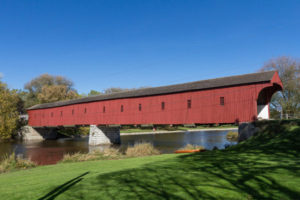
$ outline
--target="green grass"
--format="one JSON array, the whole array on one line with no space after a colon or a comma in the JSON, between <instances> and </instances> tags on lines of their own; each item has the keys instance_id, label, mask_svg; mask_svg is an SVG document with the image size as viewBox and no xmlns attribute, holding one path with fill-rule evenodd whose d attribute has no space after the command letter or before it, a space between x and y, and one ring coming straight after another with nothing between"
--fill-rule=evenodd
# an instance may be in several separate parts
<instances>
[{"instance_id":1,"label":"green grass","mask_svg":"<svg viewBox=\"0 0 300 200\"><path fill-rule=\"evenodd\" d=\"M278 199L300 199L300 129L299 124L273 122L269 124L261 124L262 131L254 137L236 146L223 150L210 151L194 154L168 154L148 157L132 158L120 160L89 161L85 162L60 164L13 172L0 175L0 198L7 200L13 199L48 200L53 199L57 200L80 199L92 200L97 199L185 199Z\"/></svg>"},{"instance_id":2,"label":"green grass","mask_svg":"<svg viewBox=\"0 0 300 200\"><path fill-rule=\"evenodd\" d=\"M154 130L150 129L145 129L135 128L131 128L129 129L124 129L122 130L121 128L120 132L123 133L132 133L147 132L151 132Z\"/></svg>"},{"instance_id":3,"label":"green grass","mask_svg":"<svg viewBox=\"0 0 300 200\"><path fill-rule=\"evenodd\" d=\"M232 128L238 128L237 126L233 125L222 125L216 126L200 125L202 126L188 127L181 126L177 126L165 128L158 127L156 131L167 131L165 132L172 131L185 131L199 129L215 129ZM125 129L121 129L120 133L134 133L149 132L153 132L153 129L147 128L127 128Z\"/></svg>"}]
</instances>

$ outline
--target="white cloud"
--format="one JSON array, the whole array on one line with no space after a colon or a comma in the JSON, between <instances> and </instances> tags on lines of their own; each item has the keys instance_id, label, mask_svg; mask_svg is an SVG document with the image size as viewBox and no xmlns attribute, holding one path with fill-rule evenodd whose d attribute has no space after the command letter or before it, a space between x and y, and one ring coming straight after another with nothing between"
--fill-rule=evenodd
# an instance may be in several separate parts
<instances>
[{"instance_id":1,"label":"white cloud","mask_svg":"<svg viewBox=\"0 0 300 200\"><path fill-rule=\"evenodd\" d=\"M2 75L4 74L0 72L0 78L3 78L4 75Z\"/></svg>"}]
</instances>

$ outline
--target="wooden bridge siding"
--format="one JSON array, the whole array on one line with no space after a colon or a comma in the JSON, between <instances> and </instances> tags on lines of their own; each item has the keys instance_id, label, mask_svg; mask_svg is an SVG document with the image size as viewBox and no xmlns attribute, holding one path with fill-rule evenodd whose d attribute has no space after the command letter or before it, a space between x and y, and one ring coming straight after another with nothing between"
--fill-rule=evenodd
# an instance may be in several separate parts
<instances>
[{"instance_id":1,"label":"wooden bridge siding","mask_svg":"<svg viewBox=\"0 0 300 200\"><path fill-rule=\"evenodd\" d=\"M29 124L32 126L50 126L94 124L181 124L200 123L204 124L211 123L234 123L237 119L242 122L251 121L257 114L257 107L256 102L259 92L265 87L272 86L272 83L256 84L197 91L155 96L121 99L110 100L72 105L53 108L34 110L29 110ZM187 105L188 98L192 100L192 108L188 110ZM225 97L225 106L220 105L220 97ZM161 102L165 102L165 110L161 110ZM139 104L142 104L142 112L138 108ZM124 105L124 111L121 113L121 105ZM103 106L105 106L107 112L103 113ZM71 114L74 109L74 115ZM86 108L87 112L83 113ZM53 112L53 117L50 116ZM61 111L63 112L61 117Z\"/></svg>"}]
</instances>

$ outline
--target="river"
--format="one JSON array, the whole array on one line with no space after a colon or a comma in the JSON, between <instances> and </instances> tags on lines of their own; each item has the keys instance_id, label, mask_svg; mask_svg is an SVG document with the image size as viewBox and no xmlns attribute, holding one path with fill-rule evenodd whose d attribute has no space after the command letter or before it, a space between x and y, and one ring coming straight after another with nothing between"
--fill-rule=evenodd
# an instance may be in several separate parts
<instances>
[{"instance_id":1,"label":"river","mask_svg":"<svg viewBox=\"0 0 300 200\"><path fill-rule=\"evenodd\" d=\"M54 164L63 158L63 154L70 153L81 152L86 153L91 151L108 147L107 145L97 146L88 146L88 138L70 139L72 138L63 138L63 139L39 141L24 142L20 141L16 141L0 143L0 159L14 152L17 155L24 158L28 158L40 165ZM227 145L233 145L237 143L226 140L226 135L229 130L210 130L208 131L165 133L161 134L125 135L121 135L121 145L122 147L135 144L136 143L148 142L152 144L163 153L172 153L176 150L183 147L188 144L199 145L203 146L207 149L210 150L216 147L219 149L223 149Z\"/></svg>"}]
</instances>

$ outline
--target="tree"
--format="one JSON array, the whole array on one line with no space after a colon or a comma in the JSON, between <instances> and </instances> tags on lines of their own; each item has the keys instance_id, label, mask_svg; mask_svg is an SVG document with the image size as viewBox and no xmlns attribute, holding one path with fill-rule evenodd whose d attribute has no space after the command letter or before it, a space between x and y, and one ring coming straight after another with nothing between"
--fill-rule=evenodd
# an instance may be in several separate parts
<instances>
[{"instance_id":1,"label":"tree","mask_svg":"<svg viewBox=\"0 0 300 200\"><path fill-rule=\"evenodd\" d=\"M91 90L88 94L88 96L94 96L102 94L101 92L95 90Z\"/></svg>"},{"instance_id":2,"label":"tree","mask_svg":"<svg viewBox=\"0 0 300 200\"><path fill-rule=\"evenodd\" d=\"M18 108L18 104L20 100L15 90L12 91L7 88L6 84L5 84L0 81L0 138L3 139L8 139L12 137L15 134L18 127L19 115Z\"/></svg>"},{"instance_id":3,"label":"tree","mask_svg":"<svg viewBox=\"0 0 300 200\"><path fill-rule=\"evenodd\" d=\"M110 87L112 88L108 88L104 90L104 94L110 94L114 93L128 91L133 90L135 89L131 89L116 87Z\"/></svg>"},{"instance_id":4,"label":"tree","mask_svg":"<svg viewBox=\"0 0 300 200\"><path fill-rule=\"evenodd\" d=\"M73 89L73 82L64 77L60 76L55 76L47 74L43 74L28 82L24 87L28 92L25 103L25 107L29 107L36 104L41 103L45 103L62 100L66 100L76 98L78 98L78 95L75 89Z\"/></svg>"},{"instance_id":5,"label":"tree","mask_svg":"<svg viewBox=\"0 0 300 200\"><path fill-rule=\"evenodd\" d=\"M64 100L68 100L78 98L78 94L74 91L72 90L68 90L67 86L63 85L52 85L48 86L43 86L42 91L39 93L37 98L38 98L39 103L47 103L59 101Z\"/></svg>"},{"instance_id":6,"label":"tree","mask_svg":"<svg viewBox=\"0 0 300 200\"><path fill-rule=\"evenodd\" d=\"M290 115L294 115L300 112L300 103L300 62L293 58L284 56L269 60L262 68L261 71L277 70L283 84L284 90L273 95L271 102L271 108L277 110L281 110L285 113Z\"/></svg>"},{"instance_id":7,"label":"tree","mask_svg":"<svg viewBox=\"0 0 300 200\"><path fill-rule=\"evenodd\" d=\"M36 94L41 92L43 87L45 86L58 85L65 85L67 88L67 90L72 90L73 84L73 82L64 77L60 76L55 76L47 74L43 74L35 78L26 84L25 85L25 89L32 93L36 93Z\"/></svg>"},{"instance_id":8,"label":"tree","mask_svg":"<svg viewBox=\"0 0 300 200\"><path fill-rule=\"evenodd\" d=\"M18 98L18 104L17 102L18 112L21 114L26 114L25 103L28 93L29 92L26 92L22 90L18 90L14 89L13 92L15 92L17 94Z\"/></svg>"}]
</instances>

